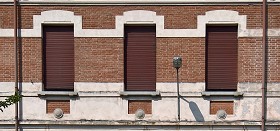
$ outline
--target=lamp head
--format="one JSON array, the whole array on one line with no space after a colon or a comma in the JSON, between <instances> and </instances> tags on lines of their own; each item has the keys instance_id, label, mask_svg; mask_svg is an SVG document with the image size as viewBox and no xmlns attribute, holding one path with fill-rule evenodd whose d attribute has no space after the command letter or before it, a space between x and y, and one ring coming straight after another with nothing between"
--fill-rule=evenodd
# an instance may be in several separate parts
<instances>
[{"instance_id":1,"label":"lamp head","mask_svg":"<svg viewBox=\"0 0 280 131\"><path fill-rule=\"evenodd\" d=\"M173 59L173 67L179 69L182 65L182 58L179 56L175 56Z\"/></svg>"}]
</instances>

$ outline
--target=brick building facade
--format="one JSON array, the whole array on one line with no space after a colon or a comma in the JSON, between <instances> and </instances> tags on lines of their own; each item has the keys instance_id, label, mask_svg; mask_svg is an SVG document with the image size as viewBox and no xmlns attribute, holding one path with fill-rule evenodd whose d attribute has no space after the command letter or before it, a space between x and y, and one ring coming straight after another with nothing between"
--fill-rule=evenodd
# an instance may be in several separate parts
<instances>
[{"instance_id":1,"label":"brick building facade","mask_svg":"<svg viewBox=\"0 0 280 131\"><path fill-rule=\"evenodd\" d=\"M262 32L262 0L234 0L230 2L215 0L208 1L200 0L187 2L178 0L156 1L141 0L137 1L123 1L119 0L103 1L86 0L82 1L70 0L51 1L37 0L19 0L18 5L18 62L19 90L23 97L19 105L19 127L25 131L42 130L117 130L233 130L261 130L262 110L262 61L263 57ZM267 12L266 83L266 130L278 130L280 126L280 71L278 67L280 63L280 9L279 0L268 1ZM8 0L0 1L0 100L14 93L15 69L14 40L13 27L14 23L13 0ZM0 130L14 130L15 117L14 108L10 107L0 114ZM177 105L177 98L176 71L172 65L173 56L181 56L183 60L179 73L181 102L180 109L180 121L178 120ZM63 117L55 118L53 111L59 107L64 113ZM144 118L138 118L134 113L141 108L145 113ZM228 115L224 118L220 118L215 114L223 109Z\"/></svg>"}]
</instances>

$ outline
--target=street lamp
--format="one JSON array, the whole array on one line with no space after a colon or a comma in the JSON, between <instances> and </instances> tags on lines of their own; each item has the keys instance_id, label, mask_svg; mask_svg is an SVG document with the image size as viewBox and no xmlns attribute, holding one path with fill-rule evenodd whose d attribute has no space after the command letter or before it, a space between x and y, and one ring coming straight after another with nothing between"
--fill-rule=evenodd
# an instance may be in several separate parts
<instances>
[{"instance_id":1,"label":"street lamp","mask_svg":"<svg viewBox=\"0 0 280 131\"><path fill-rule=\"evenodd\" d=\"M178 119L180 122L180 101L179 86L179 75L178 71L182 64L182 58L179 56L175 56L173 59L173 67L176 68L177 76L177 92L178 106Z\"/></svg>"}]
</instances>

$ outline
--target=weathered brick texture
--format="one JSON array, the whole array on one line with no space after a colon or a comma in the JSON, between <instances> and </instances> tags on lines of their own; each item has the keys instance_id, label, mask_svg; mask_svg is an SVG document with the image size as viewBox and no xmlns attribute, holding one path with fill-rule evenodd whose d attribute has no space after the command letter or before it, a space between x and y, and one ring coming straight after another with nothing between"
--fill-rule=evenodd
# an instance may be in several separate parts
<instances>
[{"instance_id":1,"label":"weathered brick texture","mask_svg":"<svg viewBox=\"0 0 280 131\"><path fill-rule=\"evenodd\" d=\"M173 61L173 56L181 56L182 58L182 66L179 70L180 76L180 81L185 82L203 82L205 78L205 38L157 38L157 46L156 44L157 50L157 82L175 82L176 80L176 70L173 66L172 60Z\"/></svg>"},{"instance_id":2,"label":"weathered brick texture","mask_svg":"<svg viewBox=\"0 0 280 131\"><path fill-rule=\"evenodd\" d=\"M123 55L124 51L123 50L123 39L121 38L75 38L75 81L80 82L123 82L123 59Z\"/></svg>"},{"instance_id":3,"label":"weathered brick texture","mask_svg":"<svg viewBox=\"0 0 280 131\"><path fill-rule=\"evenodd\" d=\"M123 82L123 63L124 59L123 52L123 38L75 38L75 82ZM179 71L180 75L180 81L185 82L205 82L205 38L157 38L157 82L176 82L176 72L172 65L172 58L178 55L183 58L183 64ZM262 74L262 38L239 38L238 43L238 82L261 82ZM19 75L20 81L29 82L42 82L42 46L40 38L24 38L19 41L20 56L19 65L21 66ZM14 81L14 47L12 38L1 38L0 49L0 56L1 60L0 69L1 74L0 79L3 82ZM278 47L279 39L271 37L268 42L268 81L275 82L279 81L280 70L278 70L280 52Z\"/></svg>"},{"instance_id":4,"label":"weathered brick texture","mask_svg":"<svg viewBox=\"0 0 280 131\"><path fill-rule=\"evenodd\" d=\"M267 56L268 54L267 67L267 76L268 82L279 82L280 80L280 48L280 38L271 37L268 39Z\"/></svg>"},{"instance_id":5,"label":"weathered brick texture","mask_svg":"<svg viewBox=\"0 0 280 131\"><path fill-rule=\"evenodd\" d=\"M0 28L13 28L14 22L14 15L13 6L0 6Z\"/></svg>"},{"instance_id":6,"label":"weathered brick texture","mask_svg":"<svg viewBox=\"0 0 280 131\"><path fill-rule=\"evenodd\" d=\"M268 6L268 15L267 13L268 21L268 28L271 29L276 28L280 28L280 21L279 23L280 17L280 12L279 14L280 6L278 5L272 5Z\"/></svg>"},{"instance_id":7,"label":"weathered brick texture","mask_svg":"<svg viewBox=\"0 0 280 131\"><path fill-rule=\"evenodd\" d=\"M57 108L61 108L64 114L70 114L70 101L68 100L47 100L46 103L46 113L53 113L53 111Z\"/></svg>"},{"instance_id":8,"label":"weathered brick texture","mask_svg":"<svg viewBox=\"0 0 280 131\"><path fill-rule=\"evenodd\" d=\"M145 113L146 114L152 114L152 101L150 100L129 100L128 103L128 114L135 114L135 113L138 109L142 109Z\"/></svg>"},{"instance_id":9,"label":"weathered brick texture","mask_svg":"<svg viewBox=\"0 0 280 131\"><path fill-rule=\"evenodd\" d=\"M0 81L3 82L9 82L14 80L15 79L14 74L15 70L14 66L15 67L14 49L14 45L13 38L0 38Z\"/></svg>"},{"instance_id":10,"label":"weathered brick texture","mask_svg":"<svg viewBox=\"0 0 280 131\"><path fill-rule=\"evenodd\" d=\"M20 65L19 72L19 77L20 81L29 82L41 82L42 80L42 43L41 38L23 38L19 40L19 67Z\"/></svg>"},{"instance_id":11,"label":"weathered brick texture","mask_svg":"<svg viewBox=\"0 0 280 131\"><path fill-rule=\"evenodd\" d=\"M33 15L40 15L41 11L54 10L65 10L74 11L76 15L81 15L83 19L83 28L93 28L100 29L115 28L115 15L122 15L124 11L135 10L147 10L156 11L158 15L163 15L165 18L165 28L196 28L197 15L204 15L206 11L222 9L227 10L233 10L238 11L240 15L247 15L247 28L261 29L261 5L255 5L245 6L239 5L233 6L20 6L20 10L19 14L20 18L19 25L22 28L33 28ZM124 51L123 38L75 38L75 82L123 82L124 76ZM176 82L176 72L172 65L172 58L177 55L183 57L183 64L179 71L180 75L180 81L185 82L205 82L205 38L157 38L156 50L157 62L157 82ZM239 38L238 43L238 82L261 82L262 76L262 37L257 38L249 37L247 38ZM42 82L42 43L41 38L23 38L19 40L19 66L19 75L20 81L29 82ZM10 82L14 81L14 57L13 38L0 38L0 82ZM268 82L280 82L280 71L278 68L280 51L279 49L280 37L269 37L268 44ZM13 6L0 6L0 28L13 28ZM268 21L269 28L280 28L280 20L279 5L268 6Z\"/></svg>"},{"instance_id":12,"label":"weathered brick texture","mask_svg":"<svg viewBox=\"0 0 280 131\"><path fill-rule=\"evenodd\" d=\"M241 82L261 82L262 78L262 39L261 37L259 38L239 38L238 41L238 81Z\"/></svg>"}]
</instances>

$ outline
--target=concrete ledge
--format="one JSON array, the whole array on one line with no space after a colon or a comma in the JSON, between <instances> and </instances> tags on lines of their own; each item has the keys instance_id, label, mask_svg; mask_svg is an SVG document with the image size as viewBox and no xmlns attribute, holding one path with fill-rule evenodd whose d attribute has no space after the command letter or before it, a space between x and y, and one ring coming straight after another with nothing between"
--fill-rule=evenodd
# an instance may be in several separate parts
<instances>
[{"instance_id":1,"label":"concrete ledge","mask_svg":"<svg viewBox=\"0 0 280 131\"><path fill-rule=\"evenodd\" d=\"M123 91L119 93L121 96L160 96L160 92L158 91Z\"/></svg>"},{"instance_id":2,"label":"concrete ledge","mask_svg":"<svg viewBox=\"0 0 280 131\"><path fill-rule=\"evenodd\" d=\"M243 96L244 93L242 92L227 92L223 91L221 92L215 91L217 92L211 91L212 92L208 91L206 92L202 92L201 95L204 96L237 96L235 97L239 96Z\"/></svg>"},{"instance_id":3,"label":"concrete ledge","mask_svg":"<svg viewBox=\"0 0 280 131\"><path fill-rule=\"evenodd\" d=\"M240 126L249 125L257 125L257 126L261 125L261 121L250 121L246 120L242 121L235 120L237 121L211 121L199 122L182 120L180 121L168 121L148 120L99 120L89 120L83 119L85 120L65 120L61 121L53 120L21 120L21 125L45 125L43 124L52 125L80 125L78 126L85 125L99 126L103 125L116 126L122 125L129 126L141 125L145 125L162 126L160 125L169 126L167 125L174 126L180 125L183 126L210 126L208 125L219 126L223 125L230 126L235 126L242 125ZM0 125L3 125L14 124L14 120L0 120ZM277 122L267 122L267 125L278 125L280 122L276 121Z\"/></svg>"},{"instance_id":4,"label":"concrete ledge","mask_svg":"<svg viewBox=\"0 0 280 131\"><path fill-rule=\"evenodd\" d=\"M72 96L70 97L74 96L78 96L78 92L66 91L40 91L42 92L38 92L38 96Z\"/></svg>"}]
</instances>

